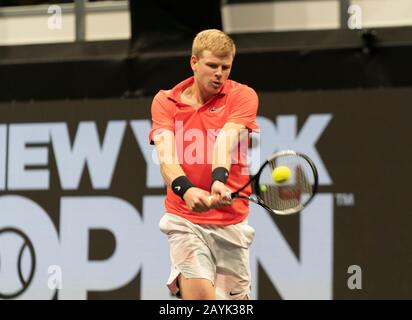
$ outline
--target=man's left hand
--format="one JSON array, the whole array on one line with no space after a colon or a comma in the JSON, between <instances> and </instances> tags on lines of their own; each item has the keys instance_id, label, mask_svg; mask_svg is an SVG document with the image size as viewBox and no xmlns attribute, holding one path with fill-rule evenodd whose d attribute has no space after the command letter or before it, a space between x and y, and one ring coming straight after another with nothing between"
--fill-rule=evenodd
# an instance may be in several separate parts
<instances>
[{"instance_id":1,"label":"man's left hand","mask_svg":"<svg viewBox=\"0 0 412 320\"><path fill-rule=\"evenodd\" d=\"M210 192L213 197L212 201L212 205L215 209L216 208L224 206L229 206L233 203L232 202L231 196L232 190L228 188L225 184L220 181L216 181L212 184L211 191L212 192Z\"/></svg>"}]
</instances>

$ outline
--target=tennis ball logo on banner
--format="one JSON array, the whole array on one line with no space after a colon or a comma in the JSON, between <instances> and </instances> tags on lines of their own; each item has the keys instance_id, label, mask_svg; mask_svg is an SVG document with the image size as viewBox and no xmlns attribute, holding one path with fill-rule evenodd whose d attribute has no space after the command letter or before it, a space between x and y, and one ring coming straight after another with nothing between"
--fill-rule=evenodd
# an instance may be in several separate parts
<instances>
[{"instance_id":1,"label":"tennis ball logo on banner","mask_svg":"<svg viewBox=\"0 0 412 320\"><path fill-rule=\"evenodd\" d=\"M15 228L1 228L0 233L0 299L9 299L17 297L25 291L30 284L34 274L36 261L35 251L32 243L28 236L23 232Z\"/></svg>"}]
</instances>

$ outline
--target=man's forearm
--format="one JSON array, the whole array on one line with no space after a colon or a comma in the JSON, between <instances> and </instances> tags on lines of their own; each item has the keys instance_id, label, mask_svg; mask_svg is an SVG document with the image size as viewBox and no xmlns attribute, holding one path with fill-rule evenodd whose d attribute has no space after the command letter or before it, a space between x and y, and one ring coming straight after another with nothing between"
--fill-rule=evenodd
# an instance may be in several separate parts
<instances>
[{"instance_id":1,"label":"man's forearm","mask_svg":"<svg viewBox=\"0 0 412 320\"><path fill-rule=\"evenodd\" d=\"M176 178L185 174L183 170L179 164L171 164L161 163L160 166L161 173L163 178L165 182L168 187L171 187L172 183Z\"/></svg>"},{"instance_id":2,"label":"man's forearm","mask_svg":"<svg viewBox=\"0 0 412 320\"><path fill-rule=\"evenodd\" d=\"M230 171L231 165L231 154L234 149L237 148L241 140L247 136L247 129L242 125L237 124L233 123L227 123L221 130L216 140L213 151L213 156L212 171L219 167L223 167Z\"/></svg>"},{"instance_id":3,"label":"man's forearm","mask_svg":"<svg viewBox=\"0 0 412 320\"><path fill-rule=\"evenodd\" d=\"M174 133L170 131L163 131L163 132L155 136L153 140L154 140L160 163L160 168L162 176L167 186L170 187L172 183L176 178L185 174L179 163L176 149Z\"/></svg>"}]
</instances>

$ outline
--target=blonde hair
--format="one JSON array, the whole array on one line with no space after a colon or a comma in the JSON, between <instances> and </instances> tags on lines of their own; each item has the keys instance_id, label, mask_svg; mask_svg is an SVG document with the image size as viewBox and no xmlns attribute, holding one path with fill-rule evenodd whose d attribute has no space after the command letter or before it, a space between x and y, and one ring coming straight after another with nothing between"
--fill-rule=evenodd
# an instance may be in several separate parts
<instances>
[{"instance_id":1,"label":"blonde hair","mask_svg":"<svg viewBox=\"0 0 412 320\"><path fill-rule=\"evenodd\" d=\"M209 29L201 31L197 34L193 41L192 50L192 55L199 57L201 56L204 50L209 50L214 54L218 56L226 56L230 55L235 56L236 47L234 41L225 33L217 29Z\"/></svg>"}]
</instances>

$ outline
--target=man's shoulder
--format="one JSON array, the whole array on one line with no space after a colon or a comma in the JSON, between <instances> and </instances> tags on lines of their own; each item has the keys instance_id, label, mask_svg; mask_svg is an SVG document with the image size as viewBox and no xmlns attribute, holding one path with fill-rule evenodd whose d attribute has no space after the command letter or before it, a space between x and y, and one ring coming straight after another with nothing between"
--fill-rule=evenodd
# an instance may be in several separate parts
<instances>
[{"instance_id":1,"label":"man's shoulder","mask_svg":"<svg viewBox=\"0 0 412 320\"><path fill-rule=\"evenodd\" d=\"M167 103L171 103L172 102L169 98L172 91L172 89L168 89L170 90L159 90L153 98L153 101L158 102L163 104Z\"/></svg>"},{"instance_id":2,"label":"man's shoulder","mask_svg":"<svg viewBox=\"0 0 412 320\"><path fill-rule=\"evenodd\" d=\"M228 87L227 94L231 96L236 95L251 95L249 94L255 95L256 93L254 89L246 84L241 83L233 80L228 80Z\"/></svg>"},{"instance_id":3,"label":"man's shoulder","mask_svg":"<svg viewBox=\"0 0 412 320\"><path fill-rule=\"evenodd\" d=\"M246 84L235 81L230 79L231 80L227 80L228 82L228 89L229 93L235 92L250 91L254 91L254 89Z\"/></svg>"},{"instance_id":4,"label":"man's shoulder","mask_svg":"<svg viewBox=\"0 0 412 320\"><path fill-rule=\"evenodd\" d=\"M170 89L162 89L158 91L154 98L155 99L160 99L165 101L169 100L170 101L175 101L175 102L179 100L180 95L187 86L189 84L193 82L193 77L186 79L179 83L177 85Z\"/></svg>"},{"instance_id":5,"label":"man's shoulder","mask_svg":"<svg viewBox=\"0 0 412 320\"><path fill-rule=\"evenodd\" d=\"M168 112L172 112L175 108L175 102L174 100L169 98L169 94L171 90L160 90L154 97L152 101L152 112L158 110L163 110Z\"/></svg>"},{"instance_id":6,"label":"man's shoulder","mask_svg":"<svg viewBox=\"0 0 412 320\"><path fill-rule=\"evenodd\" d=\"M194 79L194 77L190 77L186 79L177 84L173 87L169 89L163 89L158 91L158 92L155 96L156 99L170 100L175 102L179 100L180 96L180 95L184 90L186 88L193 83Z\"/></svg>"},{"instance_id":7,"label":"man's shoulder","mask_svg":"<svg viewBox=\"0 0 412 320\"><path fill-rule=\"evenodd\" d=\"M155 94L154 99L163 99L161 100L167 99L167 97L171 90L162 90L164 89L160 90Z\"/></svg>"}]
</instances>

